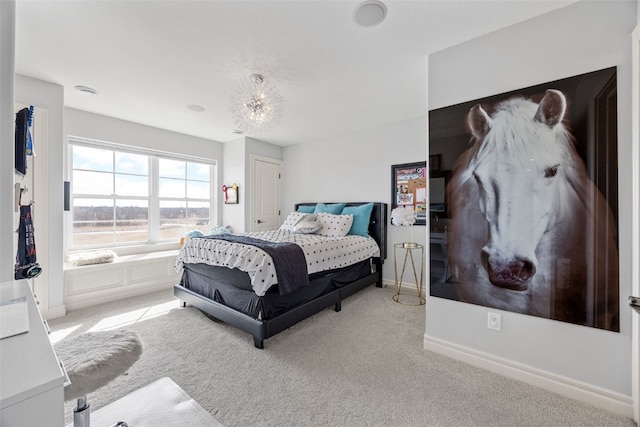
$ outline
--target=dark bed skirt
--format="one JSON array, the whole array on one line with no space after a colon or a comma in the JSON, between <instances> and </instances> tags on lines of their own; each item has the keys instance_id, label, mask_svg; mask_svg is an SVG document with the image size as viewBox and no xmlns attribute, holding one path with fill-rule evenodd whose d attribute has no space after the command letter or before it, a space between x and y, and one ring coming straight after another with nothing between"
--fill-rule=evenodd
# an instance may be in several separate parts
<instances>
[{"instance_id":1,"label":"dark bed skirt","mask_svg":"<svg viewBox=\"0 0 640 427\"><path fill-rule=\"evenodd\" d=\"M310 285L284 295L279 294L277 285L270 288L264 296L259 296L252 290L249 277L245 272L224 267L216 267L204 264L185 264L180 285L198 294L259 320L269 320L294 307L309 301L359 279L371 275L372 267L369 259L351 266L310 275Z\"/></svg>"},{"instance_id":2,"label":"dark bed skirt","mask_svg":"<svg viewBox=\"0 0 640 427\"><path fill-rule=\"evenodd\" d=\"M323 275L311 276L311 286L300 289L284 296L280 296L275 288L260 298L252 290L244 289L241 282L236 286L220 281L223 277L211 278L217 275L208 266L194 267L200 264L185 265L181 283L174 285L174 295L186 304L190 304L209 316L223 321L252 335L255 347L262 349L264 340L333 305L336 312L341 311L341 300L373 284L382 288L382 264L379 259L373 259L373 267L370 260L364 261L353 268L335 270ZM268 313L269 318L259 318L256 312L261 315Z\"/></svg>"}]
</instances>

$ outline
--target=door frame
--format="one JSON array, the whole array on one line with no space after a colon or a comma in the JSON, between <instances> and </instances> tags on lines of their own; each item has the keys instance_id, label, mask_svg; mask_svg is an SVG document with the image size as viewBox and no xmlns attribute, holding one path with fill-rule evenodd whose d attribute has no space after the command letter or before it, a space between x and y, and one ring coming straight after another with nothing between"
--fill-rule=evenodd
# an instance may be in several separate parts
<instances>
[{"instance_id":1,"label":"door frame","mask_svg":"<svg viewBox=\"0 0 640 427\"><path fill-rule=\"evenodd\" d=\"M249 219L250 224L249 231L254 231L256 212L256 202L257 192L254 190L257 188L255 167L256 161L260 161L274 163L279 165L281 176L282 174L282 166L283 162L282 159L278 159L251 153L250 156L250 180L252 189L251 194L250 218ZM280 184L278 188L277 201L277 205L279 206L280 216L280 220L282 217L282 180L280 180Z\"/></svg>"},{"instance_id":2,"label":"door frame","mask_svg":"<svg viewBox=\"0 0 640 427\"><path fill-rule=\"evenodd\" d=\"M640 24L632 31L632 121L632 148L632 193L631 197L632 207L632 222L631 226L632 238L632 247L631 260L632 272L631 295L640 296ZM640 424L640 315L632 309L632 365L631 369L632 381L633 415L635 423Z\"/></svg>"}]
</instances>

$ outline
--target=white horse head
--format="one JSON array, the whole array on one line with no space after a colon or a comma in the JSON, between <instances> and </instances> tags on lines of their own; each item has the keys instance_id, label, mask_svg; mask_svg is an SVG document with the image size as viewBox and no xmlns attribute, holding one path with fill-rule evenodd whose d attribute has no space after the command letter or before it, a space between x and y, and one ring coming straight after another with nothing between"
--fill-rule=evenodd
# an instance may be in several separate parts
<instances>
[{"instance_id":1,"label":"white horse head","mask_svg":"<svg viewBox=\"0 0 640 427\"><path fill-rule=\"evenodd\" d=\"M571 159L567 152L570 145L568 134L561 122L566 109L566 99L560 91L549 90L539 105L522 99L513 99L500 104L491 118L478 104L472 108L468 116L468 123L473 135L481 145L468 170L478 185L480 209L489 226L489 240L483 249L484 259L491 283L496 286L517 290L526 290L538 267L536 248L548 226L550 217L557 214L558 181L563 181L567 161Z\"/></svg>"},{"instance_id":2,"label":"white horse head","mask_svg":"<svg viewBox=\"0 0 640 427\"><path fill-rule=\"evenodd\" d=\"M577 311L568 305L582 303L561 301L563 294L569 300L571 294L586 305L585 283L590 282L591 292L602 283L615 284L616 292L609 288L610 299L617 299L617 252L611 227L599 226L594 218L610 220L611 213L604 199L590 180L583 162L576 153L571 136L563 124L567 103L562 92L548 89L539 104L522 98L513 98L500 103L490 116L479 104L470 109L467 121L472 134L472 145L458 160L448 189L452 203L452 221L449 253L460 300L520 312L551 317L551 311ZM593 246L596 239L606 243L609 253ZM593 268L593 264L603 261L608 267ZM579 316L585 316L585 307L578 307ZM613 308L607 308L608 318L613 316ZM559 315L568 318L575 314Z\"/></svg>"}]
</instances>

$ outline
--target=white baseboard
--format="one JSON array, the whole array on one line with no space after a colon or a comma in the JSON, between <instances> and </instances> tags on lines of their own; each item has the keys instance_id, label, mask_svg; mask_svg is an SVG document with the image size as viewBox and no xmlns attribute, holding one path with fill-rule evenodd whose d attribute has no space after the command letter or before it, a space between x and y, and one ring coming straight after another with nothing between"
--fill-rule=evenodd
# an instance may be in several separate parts
<instances>
[{"instance_id":1,"label":"white baseboard","mask_svg":"<svg viewBox=\"0 0 640 427\"><path fill-rule=\"evenodd\" d=\"M624 417L633 418L633 401L631 396L626 395L578 381L559 375L482 352L463 346L424 335L424 349L429 350L510 378L515 379L558 394L587 403Z\"/></svg>"},{"instance_id":2,"label":"white baseboard","mask_svg":"<svg viewBox=\"0 0 640 427\"><path fill-rule=\"evenodd\" d=\"M512 378L555 393L587 403L624 417L633 418L633 401L631 396L626 395L578 381L559 375L502 358L470 348L432 337L424 336L424 348L481 368ZM383 286L395 287L395 280L383 279ZM415 284L402 283L401 287L415 291Z\"/></svg>"},{"instance_id":3,"label":"white baseboard","mask_svg":"<svg viewBox=\"0 0 640 427\"><path fill-rule=\"evenodd\" d=\"M66 315L66 308L65 304L60 306L54 307L49 307L47 310L46 315L43 316L48 320L63 317Z\"/></svg>"},{"instance_id":4,"label":"white baseboard","mask_svg":"<svg viewBox=\"0 0 640 427\"><path fill-rule=\"evenodd\" d=\"M416 292L416 287L415 283L402 282L400 285L402 290L403 289L407 289L405 290ZM387 279L383 279L382 281L383 287L390 287L395 288L396 284L395 285L395 280ZM423 287L423 294L428 290L427 286Z\"/></svg>"}]
</instances>

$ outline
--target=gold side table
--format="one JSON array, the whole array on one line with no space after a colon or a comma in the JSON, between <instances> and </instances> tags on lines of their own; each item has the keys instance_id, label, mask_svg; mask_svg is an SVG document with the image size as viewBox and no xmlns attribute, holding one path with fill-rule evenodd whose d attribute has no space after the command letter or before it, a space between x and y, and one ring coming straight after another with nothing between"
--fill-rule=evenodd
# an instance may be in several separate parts
<instances>
[{"instance_id":1,"label":"gold side table","mask_svg":"<svg viewBox=\"0 0 640 427\"><path fill-rule=\"evenodd\" d=\"M408 242L403 243L398 243L394 244L394 260L395 278L396 292L392 299L399 303L407 305L412 305L416 306L425 304L425 298L423 295L424 258L424 246L416 243ZM413 294L401 293L402 287L402 280L409 263L414 277L417 294ZM398 254L402 255L402 251L404 251L404 258L402 262L402 268L400 276L398 276ZM414 251L420 258L419 266L420 271L419 280L414 257ZM412 299L417 302L412 303L403 301L401 297Z\"/></svg>"}]
</instances>

